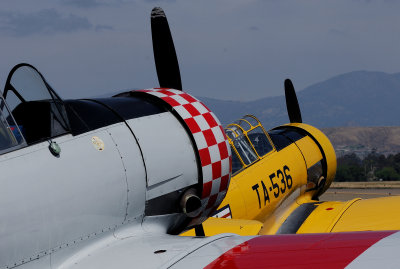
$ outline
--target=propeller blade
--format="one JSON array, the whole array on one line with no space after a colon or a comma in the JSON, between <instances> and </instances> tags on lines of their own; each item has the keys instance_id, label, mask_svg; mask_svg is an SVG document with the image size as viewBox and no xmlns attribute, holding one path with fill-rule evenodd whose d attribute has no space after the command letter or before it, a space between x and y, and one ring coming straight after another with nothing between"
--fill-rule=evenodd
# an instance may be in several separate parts
<instances>
[{"instance_id":1,"label":"propeller blade","mask_svg":"<svg viewBox=\"0 0 400 269\"><path fill-rule=\"evenodd\" d=\"M284 83L285 91L286 104L289 117L291 123L302 123L302 119L300 109L294 87L290 79L286 79Z\"/></svg>"},{"instance_id":2,"label":"propeller blade","mask_svg":"<svg viewBox=\"0 0 400 269\"><path fill-rule=\"evenodd\" d=\"M151 25L153 45L153 49L156 68L160 87L165 88L172 88L182 90L181 78L180 73L178 61L172 37L166 16L163 10L159 7L154 7L151 13Z\"/></svg>"}]
</instances>

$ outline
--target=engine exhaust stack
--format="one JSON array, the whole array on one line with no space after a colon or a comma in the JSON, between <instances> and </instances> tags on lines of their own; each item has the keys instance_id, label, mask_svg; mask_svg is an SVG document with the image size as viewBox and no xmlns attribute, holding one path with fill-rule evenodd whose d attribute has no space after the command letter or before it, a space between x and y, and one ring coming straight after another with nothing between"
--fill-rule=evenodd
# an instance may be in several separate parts
<instances>
[{"instance_id":1,"label":"engine exhaust stack","mask_svg":"<svg viewBox=\"0 0 400 269\"><path fill-rule=\"evenodd\" d=\"M182 197L180 204L183 212L185 214L189 217L196 217L201 211L202 203L201 205L201 200L196 194L196 192L194 188L187 190Z\"/></svg>"}]
</instances>

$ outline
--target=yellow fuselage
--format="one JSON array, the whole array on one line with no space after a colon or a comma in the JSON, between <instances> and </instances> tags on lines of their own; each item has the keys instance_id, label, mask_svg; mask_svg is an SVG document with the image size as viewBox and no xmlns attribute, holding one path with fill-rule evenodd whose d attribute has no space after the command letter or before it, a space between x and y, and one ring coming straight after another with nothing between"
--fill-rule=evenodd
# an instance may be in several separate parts
<instances>
[{"instance_id":1,"label":"yellow fuselage","mask_svg":"<svg viewBox=\"0 0 400 269\"><path fill-rule=\"evenodd\" d=\"M263 234L304 233L314 233L400 229L400 196L370 199L363 200L358 198L348 201L330 201L322 202L318 201L319 196L329 187L334 178L336 170L336 158L333 147L327 137L317 129L306 124L294 123L275 128L268 133L264 131L272 145L270 151L261 157L251 137L251 133L256 127L251 125L248 129L242 128L246 124L236 125L229 129L246 137L248 142L257 158L247 158L247 163L240 143L235 142L236 137L231 135L230 140L233 154L236 154L236 169L230 183L227 195L215 214L215 218L211 218L203 224L206 235L211 235L226 232L232 232L244 235ZM192 230L184 235L195 234ZM290 142L284 142L284 138L289 138ZM231 222L225 218L233 218Z\"/></svg>"},{"instance_id":2,"label":"yellow fuselage","mask_svg":"<svg viewBox=\"0 0 400 269\"><path fill-rule=\"evenodd\" d=\"M302 124L290 124L276 128L268 133L263 130L266 137L265 142L273 144L269 151L262 156L255 142L263 139L256 140L251 136L253 130L257 129L257 125L250 128L241 130L248 144L247 148L254 153L246 153L258 156L250 163L244 159L250 160L244 152L245 145L235 142L235 136L229 134L234 160L241 169L236 168L232 177L226 197L216 212L215 216L221 218L232 218L238 220L251 220L261 222L259 233L272 233L278 229L288 215L301 204L307 201L311 201L313 196L323 191L330 185L336 170L336 161L333 148L327 138L318 130L308 125ZM216 225L219 220L212 219L205 222L203 226L207 235L223 232L234 231L226 228L221 231L221 225ZM247 223L243 222L239 225L244 228ZM317 141L323 141L323 146ZM235 127L228 126L231 130Z\"/></svg>"}]
</instances>

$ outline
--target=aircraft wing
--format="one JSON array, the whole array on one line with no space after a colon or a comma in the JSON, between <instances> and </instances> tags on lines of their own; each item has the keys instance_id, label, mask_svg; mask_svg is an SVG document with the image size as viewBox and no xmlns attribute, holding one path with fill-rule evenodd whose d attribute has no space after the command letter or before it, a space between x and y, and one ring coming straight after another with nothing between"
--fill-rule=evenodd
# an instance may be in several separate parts
<instances>
[{"instance_id":1,"label":"aircraft wing","mask_svg":"<svg viewBox=\"0 0 400 269\"><path fill-rule=\"evenodd\" d=\"M232 234L225 234L209 237L185 237L153 233L137 233L127 230L119 232L115 232L96 242L87 243L68 252L58 251L50 255L51 268L173 268L297 268L364 268L383 266L389 268L394 268L399 264L400 258L397 254L400 241L400 232L388 231L297 235L285 235L251 236L245 237ZM48 267L43 264L36 264L37 267L43 268ZM35 262L28 265L35 267Z\"/></svg>"}]
</instances>

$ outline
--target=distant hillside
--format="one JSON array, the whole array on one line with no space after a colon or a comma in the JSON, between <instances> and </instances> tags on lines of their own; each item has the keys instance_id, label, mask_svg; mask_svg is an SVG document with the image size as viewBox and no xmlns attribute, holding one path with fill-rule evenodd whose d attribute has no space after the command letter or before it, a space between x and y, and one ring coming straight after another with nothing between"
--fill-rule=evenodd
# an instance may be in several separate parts
<instances>
[{"instance_id":1,"label":"distant hillside","mask_svg":"<svg viewBox=\"0 0 400 269\"><path fill-rule=\"evenodd\" d=\"M357 71L337 76L322 82L313 85L301 91L297 92L304 122L319 127L354 126L393 126L400 125L400 73L394 74L389 74L381 72ZM224 101L213 99L200 97L217 115L223 123L229 123L246 114L254 114L262 121L266 128L270 128L288 122L288 117L286 111L284 97L280 96L278 97L270 97L248 102L230 101ZM296 80L294 84L296 87Z\"/></svg>"},{"instance_id":2,"label":"distant hillside","mask_svg":"<svg viewBox=\"0 0 400 269\"><path fill-rule=\"evenodd\" d=\"M375 152L386 155L391 154L395 154L400 152L400 127L341 127L337 128L323 128L322 130L328 137L332 143L338 155L340 156L345 154L354 152L361 157L365 157L368 153Z\"/></svg>"}]
</instances>

